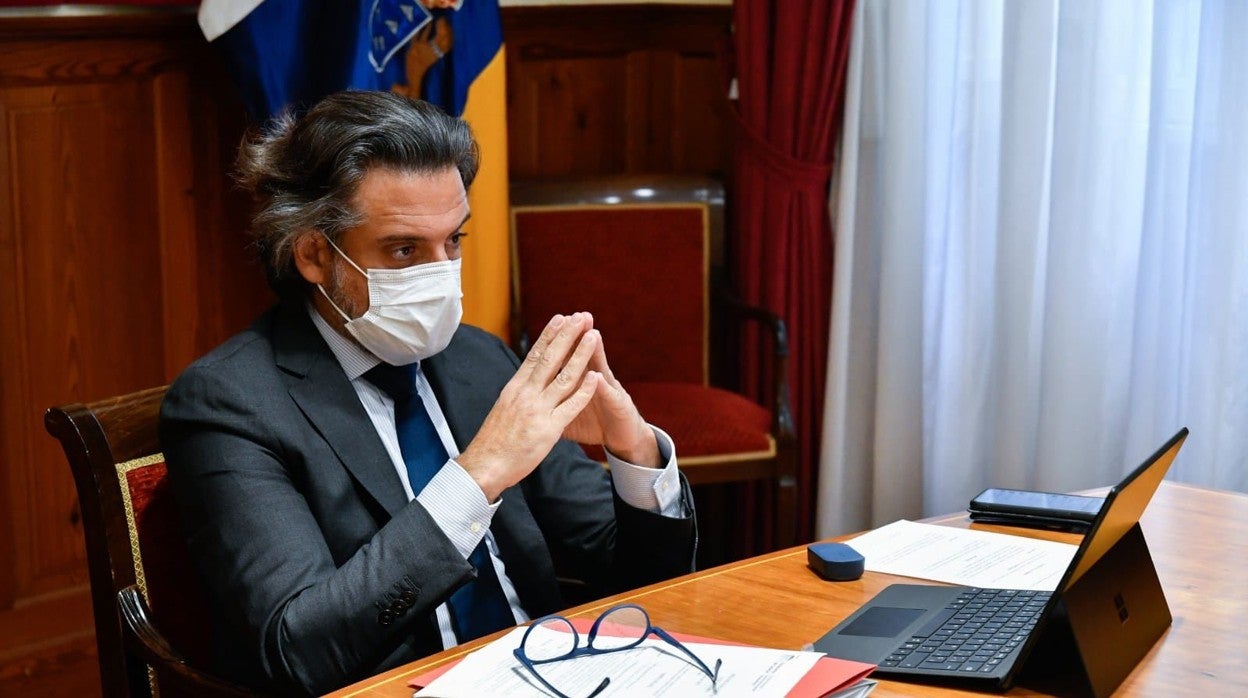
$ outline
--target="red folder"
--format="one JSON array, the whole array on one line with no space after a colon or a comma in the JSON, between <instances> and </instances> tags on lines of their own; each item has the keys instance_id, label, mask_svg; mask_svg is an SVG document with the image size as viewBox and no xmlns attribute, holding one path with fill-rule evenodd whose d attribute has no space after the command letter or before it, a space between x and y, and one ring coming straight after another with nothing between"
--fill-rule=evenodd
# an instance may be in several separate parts
<instances>
[{"instance_id":1,"label":"red folder","mask_svg":"<svg viewBox=\"0 0 1248 698\"><path fill-rule=\"evenodd\" d=\"M787 694L788 698L818 698L850 686L870 674L877 667L874 665L823 656ZM456 665L456 660L415 677L409 681L408 686L414 689L423 688ZM744 643L734 642L669 631L672 636L683 642L745 646ZM583 634L588 633L593 623L592 619L576 618L571 621L576 630Z\"/></svg>"}]
</instances>

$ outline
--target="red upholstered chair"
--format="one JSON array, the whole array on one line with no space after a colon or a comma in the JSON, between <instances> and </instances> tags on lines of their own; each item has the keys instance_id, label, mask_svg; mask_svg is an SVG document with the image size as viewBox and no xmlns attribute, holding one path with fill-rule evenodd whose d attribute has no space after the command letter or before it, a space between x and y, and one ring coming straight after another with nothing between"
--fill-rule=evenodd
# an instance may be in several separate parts
<instances>
[{"instance_id":1,"label":"red upholstered chair","mask_svg":"<svg viewBox=\"0 0 1248 698\"><path fill-rule=\"evenodd\" d=\"M768 480L776 483L775 545L786 546L795 543L795 451L786 377L786 336L783 322L771 313L735 301L722 282L723 189L716 181L700 177L660 175L652 176L617 176L512 183L511 194L513 281L513 344L522 355L553 314L589 310L602 334L611 366L647 419L673 436L682 470L692 484ZM773 358L772 404L762 406L736 393L711 385L716 368L731 367L736 343L740 341L739 321L758 323L764 331L757 333ZM586 448L592 458L606 459L599 448Z\"/></svg>"},{"instance_id":2,"label":"red upholstered chair","mask_svg":"<svg viewBox=\"0 0 1248 698\"><path fill-rule=\"evenodd\" d=\"M207 603L186 549L157 436L158 409L165 392L163 386L86 405L75 404L49 409L45 416L45 429L60 441L72 471L82 511L103 693L107 698L158 693L162 696L195 695L241 696L254 694L197 668L210 665L211 635Z\"/></svg>"}]
</instances>

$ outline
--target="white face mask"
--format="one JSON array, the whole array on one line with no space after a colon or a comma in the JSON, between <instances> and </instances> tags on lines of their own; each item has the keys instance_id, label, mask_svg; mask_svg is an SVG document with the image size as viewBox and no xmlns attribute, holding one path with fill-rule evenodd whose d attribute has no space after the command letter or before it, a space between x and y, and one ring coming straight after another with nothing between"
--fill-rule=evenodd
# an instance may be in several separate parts
<instances>
[{"instance_id":1,"label":"white face mask","mask_svg":"<svg viewBox=\"0 0 1248 698\"><path fill-rule=\"evenodd\" d=\"M366 277L369 294L369 308L361 317L352 319L343 312L318 283L318 289L346 321L346 329L359 343L386 363L397 366L409 364L433 356L447 347L462 317L461 261L457 259L416 265L402 269L361 269L330 240L330 245L353 267Z\"/></svg>"}]
</instances>

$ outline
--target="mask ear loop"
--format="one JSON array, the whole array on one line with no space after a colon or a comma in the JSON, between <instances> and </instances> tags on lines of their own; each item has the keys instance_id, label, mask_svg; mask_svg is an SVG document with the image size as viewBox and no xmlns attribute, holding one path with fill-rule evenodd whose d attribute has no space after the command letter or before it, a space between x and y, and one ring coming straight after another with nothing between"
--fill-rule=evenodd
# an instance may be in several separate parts
<instances>
[{"instance_id":1,"label":"mask ear loop","mask_svg":"<svg viewBox=\"0 0 1248 698\"><path fill-rule=\"evenodd\" d=\"M366 279L370 278L368 273L360 267L352 260L326 235L322 235L328 244L346 261L356 270L363 275ZM353 319L346 314L333 300L325 290L321 284L316 284L317 288L334 309L346 322L350 323Z\"/></svg>"},{"instance_id":2,"label":"mask ear loop","mask_svg":"<svg viewBox=\"0 0 1248 698\"><path fill-rule=\"evenodd\" d=\"M352 320L332 299L325 290L321 284L316 284L317 288L338 314L342 317L345 322L351 322Z\"/></svg>"},{"instance_id":3,"label":"mask ear loop","mask_svg":"<svg viewBox=\"0 0 1248 698\"><path fill-rule=\"evenodd\" d=\"M368 272L359 266L349 257L327 236L322 233L324 238L334 250L356 270L368 280L370 277Z\"/></svg>"}]
</instances>

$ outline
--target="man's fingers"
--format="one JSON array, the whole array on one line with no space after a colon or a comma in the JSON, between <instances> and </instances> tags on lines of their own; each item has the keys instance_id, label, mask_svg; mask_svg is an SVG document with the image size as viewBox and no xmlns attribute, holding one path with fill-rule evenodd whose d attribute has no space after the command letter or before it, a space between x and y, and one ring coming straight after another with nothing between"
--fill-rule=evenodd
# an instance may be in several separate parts
<instances>
[{"instance_id":1,"label":"man's fingers","mask_svg":"<svg viewBox=\"0 0 1248 698\"><path fill-rule=\"evenodd\" d=\"M526 359L526 379L537 384L538 389L543 389L553 381L559 370L569 361L570 355L585 330L586 314L578 313L568 317L556 316L548 325ZM575 378L579 380L579 373Z\"/></svg>"},{"instance_id":2,"label":"man's fingers","mask_svg":"<svg viewBox=\"0 0 1248 698\"><path fill-rule=\"evenodd\" d=\"M517 373L527 375L533 372L535 366L539 365L547 356L551 344L561 328L569 320L564 316L555 314L547 324L527 354Z\"/></svg>"},{"instance_id":3,"label":"man's fingers","mask_svg":"<svg viewBox=\"0 0 1248 698\"><path fill-rule=\"evenodd\" d=\"M601 374L595 371L589 371L585 375L577 389L565 400L552 411L552 415L557 422L566 428L589 404L602 380Z\"/></svg>"},{"instance_id":4,"label":"man's fingers","mask_svg":"<svg viewBox=\"0 0 1248 698\"><path fill-rule=\"evenodd\" d=\"M538 387L543 389L551 383L570 360L582 337L584 330L583 314L577 313L567 317L549 343L543 355L539 357L535 364L532 376L538 383ZM579 382L582 369L576 371L575 382Z\"/></svg>"},{"instance_id":5,"label":"man's fingers","mask_svg":"<svg viewBox=\"0 0 1248 698\"><path fill-rule=\"evenodd\" d=\"M599 333L599 338L592 358L589 365L593 369L601 373L608 384L614 386L618 384L608 364L605 353L605 346Z\"/></svg>"},{"instance_id":6,"label":"man's fingers","mask_svg":"<svg viewBox=\"0 0 1248 698\"><path fill-rule=\"evenodd\" d=\"M587 370L590 362L599 343L599 336L596 331L591 330L581 336L575 349L565 365L558 371L543 391L547 394L553 396L555 403L562 402L571 393L576 390Z\"/></svg>"}]
</instances>

